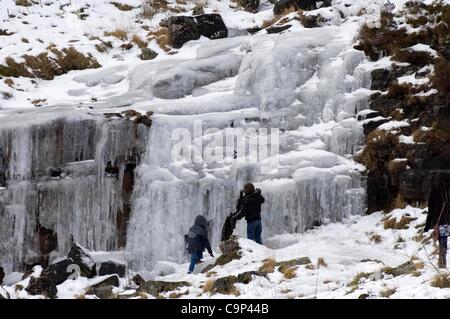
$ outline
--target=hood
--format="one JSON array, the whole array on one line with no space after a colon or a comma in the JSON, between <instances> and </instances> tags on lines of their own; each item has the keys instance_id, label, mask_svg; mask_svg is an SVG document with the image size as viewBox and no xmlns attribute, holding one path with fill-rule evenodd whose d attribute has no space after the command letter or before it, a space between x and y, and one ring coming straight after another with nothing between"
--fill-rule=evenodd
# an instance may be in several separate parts
<instances>
[{"instance_id":1,"label":"hood","mask_svg":"<svg viewBox=\"0 0 450 319\"><path fill-rule=\"evenodd\" d=\"M205 217L201 215L198 215L195 220L194 225L200 226L201 227L205 229L207 229L208 223Z\"/></svg>"}]
</instances>

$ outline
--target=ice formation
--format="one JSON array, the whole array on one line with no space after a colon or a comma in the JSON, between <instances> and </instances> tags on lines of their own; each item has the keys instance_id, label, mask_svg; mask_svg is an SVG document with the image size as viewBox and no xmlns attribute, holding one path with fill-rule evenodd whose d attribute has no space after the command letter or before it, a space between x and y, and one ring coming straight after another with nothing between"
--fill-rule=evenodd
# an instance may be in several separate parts
<instances>
[{"instance_id":1,"label":"ice formation","mask_svg":"<svg viewBox=\"0 0 450 319\"><path fill-rule=\"evenodd\" d=\"M303 232L317 224L340 221L351 215L364 213L365 200L364 185L360 173L363 168L352 160L352 156L361 144L362 128L355 115L365 108L370 80L363 66L365 56L351 47L362 19L347 19L343 24L313 29L301 29L279 34L240 35L235 37L192 44L189 50L196 46L196 55L138 65L127 77L130 84L128 92L91 107L62 106L28 112L8 114L0 117L0 261L9 270L18 269L38 252L35 232L38 227L52 228L58 235L58 252L65 255L74 241L93 250L118 250L122 245L118 216L128 209L130 214L124 250L130 265L135 270L152 269L158 261L181 262L185 257L183 237L197 214L202 214L212 220L211 239L214 246L218 244L222 223L229 212L234 211L235 201L243 184L252 180L267 199L263 207L263 239L277 234ZM250 128L259 133L275 128L279 131L279 154L271 154L257 163L240 162L241 149L234 159L234 146L225 146L213 138L226 133ZM197 146L213 146L214 151L225 155L224 161L207 161L198 152L193 152L194 162L173 158L173 132L182 127L188 132ZM89 87L116 83L124 79L123 68L112 68L75 79ZM103 113L120 112L129 108L125 105L142 112L154 111L151 127L112 117L107 119ZM196 125L200 120L203 128L198 136ZM245 224L241 222L237 230L243 235ZM273 159L280 165L266 169ZM249 141L249 136L242 135L237 139ZM269 139L268 149L276 142Z\"/></svg>"}]
</instances>

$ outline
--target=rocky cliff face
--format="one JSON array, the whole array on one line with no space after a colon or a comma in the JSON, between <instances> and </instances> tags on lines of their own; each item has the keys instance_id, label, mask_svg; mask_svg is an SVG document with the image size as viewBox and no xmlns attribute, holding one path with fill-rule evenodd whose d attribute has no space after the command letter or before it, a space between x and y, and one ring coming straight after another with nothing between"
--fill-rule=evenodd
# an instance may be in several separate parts
<instances>
[{"instance_id":1,"label":"rocky cliff face","mask_svg":"<svg viewBox=\"0 0 450 319\"><path fill-rule=\"evenodd\" d=\"M373 63L372 80L372 89L378 91L370 97L370 108L374 111L367 115L365 122L366 146L359 156L360 161L368 168L368 211L388 210L408 204L426 206L431 186L440 179L442 175L450 173L450 90L448 85L450 72L450 6L439 2L428 5L413 1L406 3L403 11L393 14L387 10L382 12L379 25L364 26L360 35L360 40L356 48L363 50Z\"/></svg>"}]
</instances>

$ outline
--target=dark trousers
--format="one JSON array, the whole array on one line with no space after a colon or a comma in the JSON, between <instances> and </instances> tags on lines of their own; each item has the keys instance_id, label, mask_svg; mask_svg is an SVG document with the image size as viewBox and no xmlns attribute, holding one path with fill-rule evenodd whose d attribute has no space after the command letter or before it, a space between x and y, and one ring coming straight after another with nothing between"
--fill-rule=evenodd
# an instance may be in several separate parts
<instances>
[{"instance_id":1,"label":"dark trousers","mask_svg":"<svg viewBox=\"0 0 450 319\"><path fill-rule=\"evenodd\" d=\"M262 231L262 224L260 219L248 223L247 226L247 238L256 242L262 245L261 235Z\"/></svg>"},{"instance_id":2,"label":"dark trousers","mask_svg":"<svg viewBox=\"0 0 450 319\"><path fill-rule=\"evenodd\" d=\"M196 263L197 265L197 261L201 260L203 257L203 252L199 251L195 251L190 254L190 259L189 272L193 272L193 271L195 268Z\"/></svg>"},{"instance_id":3,"label":"dark trousers","mask_svg":"<svg viewBox=\"0 0 450 319\"><path fill-rule=\"evenodd\" d=\"M439 265L437 265L441 268L446 268L446 264L447 246L448 236L439 236Z\"/></svg>"}]
</instances>

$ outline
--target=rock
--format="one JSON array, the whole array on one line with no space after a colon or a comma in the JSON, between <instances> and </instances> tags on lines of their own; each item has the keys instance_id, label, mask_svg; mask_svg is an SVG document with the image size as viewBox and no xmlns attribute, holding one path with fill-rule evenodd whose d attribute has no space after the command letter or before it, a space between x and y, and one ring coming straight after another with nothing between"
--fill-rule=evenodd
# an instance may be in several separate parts
<instances>
[{"instance_id":1,"label":"rock","mask_svg":"<svg viewBox=\"0 0 450 319\"><path fill-rule=\"evenodd\" d=\"M149 127L152 125L152 120L149 116L140 114L141 115L136 116L136 117L134 121L135 124L141 124L141 123Z\"/></svg>"},{"instance_id":2,"label":"rock","mask_svg":"<svg viewBox=\"0 0 450 319\"><path fill-rule=\"evenodd\" d=\"M383 91L386 90L391 80L390 75L390 71L387 69L376 69L371 72L371 80L372 78L371 85L371 90L379 90Z\"/></svg>"},{"instance_id":3,"label":"rock","mask_svg":"<svg viewBox=\"0 0 450 319\"><path fill-rule=\"evenodd\" d=\"M206 266L206 267L202 269L201 273L206 273L208 272L215 267L215 264L210 264Z\"/></svg>"},{"instance_id":4,"label":"rock","mask_svg":"<svg viewBox=\"0 0 450 319\"><path fill-rule=\"evenodd\" d=\"M310 258L306 257L303 257L299 258L286 261L278 262L276 264L279 268L277 269L289 268L301 265L304 265L311 264L311 262Z\"/></svg>"},{"instance_id":5,"label":"rock","mask_svg":"<svg viewBox=\"0 0 450 319\"><path fill-rule=\"evenodd\" d=\"M187 281L177 282L153 281L147 281L140 285L138 289L136 290L139 292L144 292L153 295L154 297L158 297L160 293L175 290L181 287L190 286L190 283L186 282Z\"/></svg>"},{"instance_id":6,"label":"rock","mask_svg":"<svg viewBox=\"0 0 450 319\"><path fill-rule=\"evenodd\" d=\"M3 267L0 267L0 286L3 282L3 278L5 277L5 273Z\"/></svg>"},{"instance_id":7,"label":"rock","mask_svg":"<svg viewBox=\"0 0 450 319\"><path fill-rule=\"evenodd\" d=\"M239 245L238 239L235 235L231 236L229 240L223 241L219 244L220 249L222 253L222 255L218 257L215 263L215 265L224 265L236 259L240 259L241 257L240 251L241 249Z\"/></svg>"},{"instance_id":8,"label":"rock","mask_svg":"<svg viewBox=\"0 0 450 319\"><path fill-rule=\"evenodd\" d=\"M213 293L228 294L235 294L237 293L237 289L234 284L238 281L236 276L226 276L228 277L223 277L216 280L213 285L212 291Z\"/></svg>"},{"instance_id":9,"label":"rock","mask_svg":"<svg viewBox=\"0 0 450 319\"><path fill-rule=\"evenodd\" d=\"M386 204L390 202L392 198L392 195L389 188L389 178L385 175L379 175L375 172L369 172L367 178L367 213L371 213L377 211L383 210Z\"/></svg>"},{"instance_id":10,"label":"rock","mask_svg":"<svg viewBox=\"0 0 450 319\"><path fill-rule=\"evenodd\" d=\"M99 276L109 275L113 274L117 274L120 277L125 277L126 271L126 265L124 264L109 260L107 261L101 262L98 273Z\"/></svg>"},{"instance_id":11,"label":"rock","mask_svg":"<svg viewBox=\"0 0 450 319\"><path fill-rule=\"evenodd\" d=\"M141 52L140 57L142 60L150 60L156 58L156 56L159 54L149 48L143 47L145 48L141 48Z\"/></svg>"},{"instance_id":12,"label":"rock","mask_svg":"<svg viewBox=\"0 0 450 319\"><path fill-rule=\"evenodd\" d=\"M10 299L10 295L4 288L0 286L0 300L6 299Z\"/></svg>"},{"instance_id":13,"label":"rock","mask_svg":"<svg viewBox=\"0 0 450 319\"><path fill-rule=\"evenodd\" d=\"M113 286L111 285L106 285L108 286L97 287L99 288L94 288L85 294L93 294L99 298L100 299L116 299L116 295L113 292Z\"/></svg>"},{"instance_id":14,"label":"rock","mask_svg":"<svg viewBox=\"0 0 450 319\"><path fill-rule=\"evenodd\" d=\"M359 295L358 299L366 299L370 296L368 294L364 293L360 295Z\"/></svg>"},{"instance_id":15,"label":"rock","mask_svg":"<svg viewBox=\"0 0 450 319\"><path fill-rule=\"evenodd\" d=\"M30 280L28 287L25 290L31 295L42 295L48 298L52 299L56 298L57 292L58 291L54 281L46 277L32 277Z\"/></svg>"},{"instance_id":16,"label":"rock","mask_svg":"<svg viewBox=\"0 0 450 319\"><path fill-rule=\"evenodd\" d=\"M175 48L181 48L183 44L187 42L192 40L196 40L200 38L200 33L196 22L194 18L185 16L175 16L169 18L167 22L168 31L171 45Z\"/></svg>"},{"instance_id":17,"label":"rock","mask_svg":"<svg viewBox=\"0 0 450 319\"><path fill-rule=\"evenodd\" d=\"M49 267L42 272L42 275L50 279L57 285L58 285L64 282L73 272L73 270L70 272L67 271L71 268L68 266L75 265L73 261L73 260L66 258L68 259L65 259L50 265Z\"/></svg>"},{"instance_id":18,"label":"rock","mask_svg":"<svg viewBox=\"0 0 450 319\"><path fill-rule=\"evenodd\" d=\"M414 262L410 261L408 261L394 268L390 267L386 267L382 269L382 272L387 274L392 275L395 277L399 276L404 275L410 274L416 270Z\"/></svg>"},{"instance_id":19,"label":"rock","mask_svg":"<svg viewBox=\"0 0 450 319\"><path fill-rule=\"evenodd\" d=\"M116 275L112 275L104 279L102 279L93 285L87 290L86 294L95 294L95 291L99 289L100 288L107 287L111 286L118 287L120 286L119 277Z\"/></svg>"},{"instance_id":20,"label":"rock","mask_svg":"<svg viewBox=\"0 0 450 319\"><path fill-rule=\"evenodd\" d=\"M275 3L273 11L275 15L280 15L289 10L299 10L299 9L307 11L316 9L320 7L326 7L331 6L331 0L318 1L314 0L280 0Z\"/></svg>"},{"instance_id":21,"label":"rock","mask_svg":"<svg viewBox=\"0 0 450 319\"><path fill-rule=\"evenodd\" d=\"M243 273L242 273L237 276L237 282L245 284L247 284L252 280L253 276L259 276L267 278L267 274L263 272L257 271L248 271Z\"/></svg>"},{"instance_id":22,"label":"rock","mask_svg":"<svg viewBox=\"0 0 450 319\"><path fill-rule=\"evenodd\" d=\"M141 275L137 274L132 278L133 283L134 283L138 286L139 286L146 282L145 281Z\"/></svg>"},{"instance_id":23,"label":"rock","mask_svg":"<svg viewBox=\"0 0 450 319\"><path fill-rule=\"evenodd\" d=\"M72 247L68 255L69 259L73 260L74 263L80 267L80 275L85 277L90 278L94 277L96 273L95 264L87 250L80 245L75 243Z\"/></svg>"},{"instance_id":24,"label":"rock","mask_svg":"<svg viewBox=\"0 0 450 319\"><path fill-rule=\"evenodd\" d=\"M200 35L213 39L226 38L228 35L228 30L220 14L204 14L195 17Z\"/></svg>"},{"instance_id":25,"label":"rock","mask_svg":"<svg viewBox=\"0 0 450 319\"><path fill-rule=\"evenodd\" d=\"M283 26L273 26L266 29L266 30L268 34L279 33L288 29L293 25L285 25Z\"/></svg>"},{"instance_id":26,"label":"rock","mask_svg":"<svg viewBox=\"0 0 450 319\"><path fill-rule=\"evenodd\" d=\"M258 11L258 7L260 2L259 0L238 0L237 2L238 6L242 8L246 11L251 13L255 13Z\"/></svg>"},{"instance_id":27,"label":"rock","mask_svg":"<svg viewBox=\"0 0 450 319\"><path fill-rule=\"evenodd\" d=\"M202 5L200 4L198 4L193 8L192 13L194 16L204 14L204 10Z\"/></svg>"},{"instance_id":28,"label":"rock","mask_svg":"<svg viewBox=\"0 0 450 319\"><path fill-rule=\"evenodd\" d=\"M379 118L381 119L367 121L367 122L363 124L363 128L364 134L367 136L369 134L381 125L390 121L386 118Z\"/></svg>"}]
</instances>

